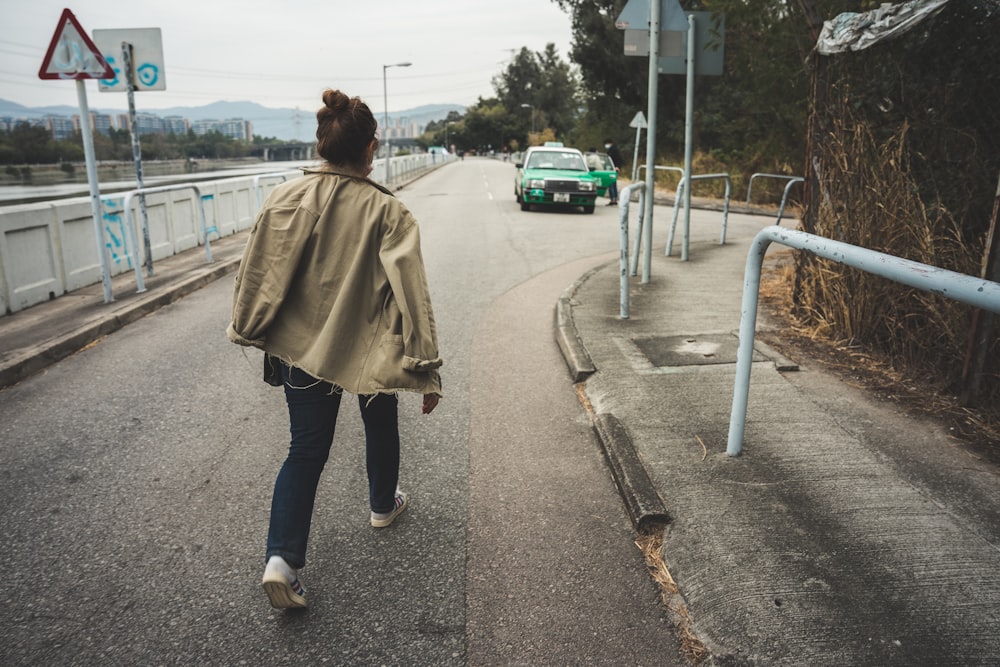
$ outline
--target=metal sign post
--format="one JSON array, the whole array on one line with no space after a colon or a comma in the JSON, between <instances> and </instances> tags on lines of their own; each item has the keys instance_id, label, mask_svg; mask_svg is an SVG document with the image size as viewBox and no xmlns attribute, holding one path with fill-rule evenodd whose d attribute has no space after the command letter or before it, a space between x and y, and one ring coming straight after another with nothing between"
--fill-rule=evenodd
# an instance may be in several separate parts
<instances>
[{"instance_id":1,"label":"metal sign post","mask_svg":"<svg viewBox=\"0 0 1000 667\"><path fill-rule=\"evenodd\" d=\"M657 74L687 74L687 87L685 130L685 161L683 174L685 219L682 260L688 260L690 213L694 76L698 74L707 75L721 75L723 68L724 38L724 15L720 13L702 12L690 12L686 17L677 0L629 0L616 21L616 27L625 32L624 55L643 56L648 55L650 60L649 107L649 129L647 135L647 153L648 221L652 221L652 195L655 182L656 88L655 81ZM648 9L648 34L641 30Z\"/></svg>"},{"instance_id":2,"label":"metal sign post","mask_svg":"<svg viewBox=\"0 0 1000 667\"><path fill-rule=\"evenodd\" d=\"M655 0L650 3L649 18L649 57L648 80L648 125L646 155L646 188L645 209L642 214L647 223L643 229L643 251L644 255L642 283L648 283L650 279L648 268L651 264L651 255L655 183L656 139L658 92L658 80L657 61L659 53L660 11L660 2Z\"/></svg>"},{"instance_id":3,"label":"metal sign post","mask_svg":"<svg viewBox=\"0 0 1000 667\"><path fill-rule=\"evenodd\" d=\"M642 129L647 127L647 121L641 110L634 117L629 126L636 129L636 136L633 157L633 167L631 179L632 183L636 181L638 169L638 152L641 139Z\"/></svg>"},{"instance_id":4,"label":"metal sign post","mask_svg":"<svg viewBox=\"0 0 1000 667\"><path fill-rule=\"evenodd\" d=\"M690 240L690 228L691 194L693 187L692 165L693 151L693 115L696 47L695 30L696 20L694 15L688 15L689 24L687 46L687 65L685 119L685 137L684 170L686 178L686 187L684 191L684 227L681 260L688 261Z\"/></svg>"},{"instance_id":5,"label":"metal sign post","mask_svg":"<svg viewBox=\"0 0 1000 667\"><path fill-rule=\"evenodd\" d=\"M122 41L121 45L125 74L131 133L131 141L137 188L140 192L139 199L139 205L141 216L144 248L145 264L148 276L154 276L148 217L145 194L140 191L144 189L140 136L138 132L134 96L135 89L134 80L134 70L132 64L132 44Z\"/></svg>"},{"instance_id":6,"label":"metal sign post","mask_svg":"<svg viewBox=\"0 0 1000 667\"><path fill-rule=\"evenodd\" d=\"M80 124L91 202L91 209L101 270L105 304L113 301L109 262L106 252L102 222L100 196L90 114L86 95L85 80L107 78L114 74L107 62L69 9L64 9L39 71L39 79L75 80L81 120Z\"/></svg>"},{"instance_id":7,"label":"metal sign post","mask_svg":"<svg viewBox=\"0 0 1000 667\"><path fill-rule=\"evenodd\" d=\"M113 69L114 75L99 82L99 92L114 92L123 91L127 93L131 140L137 188L140 192L139 199L146 271L148 276L154 276L148 216L144 187L140 135L138 129L135 102L135 92L166 90L161 32L159 28L142 28L138 29L106 29L94 31L94 41L102 50L109 64L114 65L121 56L121 67Z\"/></svg>"}]
</instances>

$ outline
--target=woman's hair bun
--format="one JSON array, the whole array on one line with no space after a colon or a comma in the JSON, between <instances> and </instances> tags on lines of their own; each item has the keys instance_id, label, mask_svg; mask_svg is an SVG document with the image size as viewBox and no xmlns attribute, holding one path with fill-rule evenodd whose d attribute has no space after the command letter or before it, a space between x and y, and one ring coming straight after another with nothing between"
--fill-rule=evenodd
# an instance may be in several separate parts
<instances>
[{"instance_id":1,"label":"woman's hair bun","mask_svg":"<svg viewBox=\"0 0 1000 667\"><path fill-rule=\"evenodd\" d=\"M326 108L335 111L346 111L350 103L350 99L346 94L339 90L327 89L323 94L323 101Z\"/></svg>"},{"instance_id":2,"label":"woman's hair bun","mask_svg":"<svg viewBox=\"0 0 1000 667\"><path fill-rule=\"evenodd\" d=\"M363 169L369 165L371 152L369 148L375 138L377 123L368 106L359 97L351 97L338 89L326 89L322 95L324 106L317 111L317 153L330 163L352 165L358 169Z\"/></svg>"}]
</instances>

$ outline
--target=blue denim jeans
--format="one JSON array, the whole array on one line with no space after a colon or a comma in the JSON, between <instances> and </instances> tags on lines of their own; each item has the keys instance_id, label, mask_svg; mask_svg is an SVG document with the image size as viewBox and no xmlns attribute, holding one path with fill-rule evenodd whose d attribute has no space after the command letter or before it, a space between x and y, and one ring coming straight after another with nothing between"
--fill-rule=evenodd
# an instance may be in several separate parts
<instances>
[{"instance_id":1,"label":"blue denim jeans","mask_svg":"<svg viewBox=\"0 0 1000 667\"><path fill-rule=\"evenodd\" d=\"M277 476L272 499L266 558L276 555L283 557L293 568L303 568L317 487L332 445L342 393L339 387L313 377L301 370L282 365L282 376L289 415L291 439L288 454ZM369 499L371 511L388 512L393 509L399 471L400 445L398 427L397 396L389 394L377 394L373 396L358 396L366 437L366 464L369 486Z\"/></svg>"}]
</instances>

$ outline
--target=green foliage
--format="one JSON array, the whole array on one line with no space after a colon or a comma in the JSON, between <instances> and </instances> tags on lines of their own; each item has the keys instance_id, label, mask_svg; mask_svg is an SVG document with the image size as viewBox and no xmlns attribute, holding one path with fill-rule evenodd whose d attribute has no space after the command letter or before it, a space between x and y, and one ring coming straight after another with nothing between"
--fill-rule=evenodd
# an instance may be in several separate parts
<instances>
[{"instance_id":1,"label":"green foliage","mask_svg":"<svg viewBox=\"0 0 1000 667\"><path fill-rule=\"evenodd\" d=\"M560 57L554 45L550 43L543 52L533 52L525 47L514 54L506 69L493 79L496 101L504 111L507 117L503 122L504 145L526 146L530 143L529 134L533 129L540 135L550 128L553 135L566 140L573 132L579 119L580 97L580 83L577 75L571 66ZM488 113L495 114L496 110L490 109ZM470 117L476 109L469 111Z\"/></svg>"},{"instance_id":2,"label":"green foliage","mask_svg":"<svg viewBox=\"0 0 1000 667\"><path fill-rule=\"evenodd\" d=\"M459 150L469 145L466 137L465 126L462 113L452 110L445 119L429 122L425 128L424 134L417 139L417 144L426 151L430 146L444 146L451 150L451 146L455 146Z\"/></svg>"},{"instance_id":3,"label":"green foliage","mask_svg":"<svg viewBox=\"0 0 1000 667\"><path fill-rule=\"evenodd\" d=\"M725 18L724 73L720 76L699 76L695 82L694 125L696 152L727 156L733 160L727 170L734 173L778 170L800 172L804 169L804 143L808 106L809 75L805 62L815 40L814 30L803 11L811 5L822 19L847 11L861 11L867 2L858 0L703 0L679 3L687 11L722 12ZM572 60L579 68L587 112L577 131L580 145L598 144L604 137L613 137L627 155L634 146L634 131L627 125L637 111L647 111L648 58L624 55L624 34L613 25L627 0L552 0L572 16L573 35ZM656 152L662 162L679 163L684 150L685 76L659 75Z\"/></svg>"},{"instance_id":4,"label":"green foliage","mask_svg":"<svg viewBox=\"0 0 1000 667\"><path fill-rule=\"evenodd\" d=\"M520 114L513 113L494 97L488 100L480 98L476 104L468 110L464 122L463 147L483 152L490 150L499 151L513 139L519 140L526 135Z\"/></svg>"}]
</instances>

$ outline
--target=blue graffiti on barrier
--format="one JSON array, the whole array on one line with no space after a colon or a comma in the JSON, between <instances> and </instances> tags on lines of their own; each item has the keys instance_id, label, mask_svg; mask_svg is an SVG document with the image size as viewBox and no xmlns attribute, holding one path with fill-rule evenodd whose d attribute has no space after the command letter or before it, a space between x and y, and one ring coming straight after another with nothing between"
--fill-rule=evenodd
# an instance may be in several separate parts
<instances>
[{"instance_id":1,"label":"blue graffiti on barrier","mask_svg":"<svg viewBox=\"0 0 1000 667\"><path fill-rule=\"evenodd\" d=\"M103 199L104 206L102 212L102 216L105 222L104 230L106 237L105 246L108 250L111 260L121 267L123 261L126 268L130 270L133 266L126 240L124 213L124 198Z\"/></svg>"}]
</instances>

